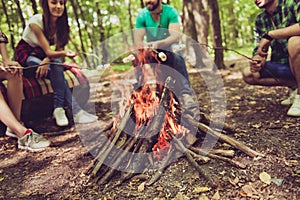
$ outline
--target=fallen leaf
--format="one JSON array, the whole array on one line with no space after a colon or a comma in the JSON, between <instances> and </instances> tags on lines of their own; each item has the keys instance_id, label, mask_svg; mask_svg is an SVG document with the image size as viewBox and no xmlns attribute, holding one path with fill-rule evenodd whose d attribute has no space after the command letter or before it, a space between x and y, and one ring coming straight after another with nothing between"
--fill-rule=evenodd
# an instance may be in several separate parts
<instances>
[{"instance_id":1,"label":"fallen leaf","mask_svg":"<svg viewBox=\"0 0 300 200\"><path fill-rule=\"evenodd\" d=\"M193 192L196 193L202 193L207 192L211 190L211 188L207 187L197 187L195 188L194 188Z\"/></svg>"},{"instance_id":2,"label":"fallen leaf","mask_svg":"<svg viewBox=\"0 0 300 200\"><path fill-rule=\"evenodd\" d=\"M255 189L250 185L244 185L242 188L242 190L244 193L245 194L249 197L253 197L251 196L255 195L259 193L255 190L257 189Z\"/></svg>"},{"instance_id":3,"label":"fallen leaf","mask_svg":"<svg viewBox=\"0 0 300 200\"><path fill-rule=\"evenodd\" d=\"M0 182L4 180L4 177L0 177Z\"/></svg>"},{"instance_id":4,"label":"fallen leaf","mask_svg":"<svg viewBox=\"0 0 300 200\"><path fill-rule=\"evenodd\" d=\"M212 196L212 200L219 200L220 198L220 196L219 191L215 191L217 192Z\"/></svg>"},{"instance_id":5,"label":"fallen leaf","mask_svg":"<svg viewBox=\"0 0 300 200\"><path fill-rule=\"evenodd\" d=\"M171 200L184 200L189 199L186 195L181 192L177 193L177 195Z\"/></svg>"},{"instance_id":6,"label":"fallen leaf","mask_svg":"<svg viewBox=\"0 0 300 200\"><path fill-rule=\"evenodd\" d=\"M271 182L271 177L268 173L264 172L263 172L259 174L259 177L261 181L269 185Z\"/></svg>"},{"instance_id":7,"label":"fallen leaf","mask_svg":"<svg viewBox=\"0 0 300 200\"><path fill-rule=\"evenodd\" d=\"M145 182L141 183L138 187L138 192L143 192L145 188Z\"/></svg>"},{"instance_id":8,"label":"fallen leaf","mask_svg":"<svg viewBox=\"0 0 300 200\"><path fill-rule=\"evenodd\" d=\"M271 181L272 182L276 184L277 186L281 186L283 182L283 179L272 178Z\"/></svg>"},{"instance_id":9,"label":"fallen leaf","mask_svg":"<svg viewBox=\"0 0 300 200\"><path fill-rule=\"evenodd\" d=\"M199 200L209 200L209 199L205 194L201 194L198 199Z\"/></svg>"}]
</instances>

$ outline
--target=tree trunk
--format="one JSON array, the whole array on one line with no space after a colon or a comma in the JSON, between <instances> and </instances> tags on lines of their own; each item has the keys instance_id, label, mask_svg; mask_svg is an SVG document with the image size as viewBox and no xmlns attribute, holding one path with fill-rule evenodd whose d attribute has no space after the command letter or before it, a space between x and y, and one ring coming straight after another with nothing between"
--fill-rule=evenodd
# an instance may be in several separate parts
<instances>
[{"instance_id":1,"label":"tree trunk","mask_svg":"<svg viewBox=\"0 0 300 200\"><path fill-rule=\"evenodd\" d=\"M198 43L203 44L205 44L201 46L207 47L205 46L208 42L208 28L209 16L203 5L201 1L195 0L184 0L183 3L183 18L182 16L183 29L184 33L190 36L192 40L187 41L187 46L192 46L194 50L195 58L195 62L194 67L204 67L204 62L203 64L202 58L204 57L202 54L202 50Z\"/></svg>"},{"instance_id":2,"label":"tree trunk","mask_svg":"<svg viewBox=\"0 0 300 200\"><path fill-rule=\"evenodd\" d=\"M95 57L93 57L89 56L89 57L85 54L83 54L84 59L88 67L89 66L97 66L99 64L99 60L96 60ZM88 49L89 44L92 44L91 45L92 49L94 44L92 37L89 30L90 30L89 26L87 26L91 23L83 23L84 27L86 31L85 32L87 35L90 42L90 43L86 40L86 45ZM81 6L79 1L77 0L76 0L76 4L78 9L79 9L79 13L82 21L86 21L84 15L84 13ZM74 16L76 16L76 18L77 24L79 24L78 19L77 21L78 16L76 11L74 11ZM84 43L83 45L82 39L79 40L81 40L81 44L83 47L82 52L85 52ZM82 35L79 36L82 38ZM81 32L79 33L81 34Z\"/></svg>"},{"instance_id":3,"label":"tree trunk","mask_svg":"<svg viewBox=\"0 0 300 200\"><path fill-rule=\"evenodd\" d=\"M115 2L115 0L112 0L113 5L112 6L116 16L118 17L118 20L120 24L119 25L122 36L123 42L123 46L124 48L122 49L128 49L129 44L128 43L127 35L124 33L124 29L120 18L119 17L117 8Z\"/></svg>"},{"instance_id":4,"label":"tree trunk","mask_svg":"<svg viewBox=\"0 0 300 200\"><path fill-rule=\"evenodd\" d=\"M140 0L141 9L142 8L144 8L145 7L144 0Z\"/></svg>"},{"instance_id":5,"label":"tree trunk","mask_svg":"<svg viewBox=\"0 0 300 200\"><path fill-rule=\"evenodd\" d=\"M96 3L97 11L98 23L100 35L101 52L102 54L102 63L100 64L104 64L107 63L108 59L108 54L107 49L105 45L105 34L103 25L102 20L102 15L101 11L99 7L99 3L98 2Z\"/></svg>"},{"instance_id":6,"label":"tree trunk","mask_svg":"<svg viewBox=\"0 0 300 200\"><path fill-rule=\"evenodd\" d=\"M36 0L31 0L32 8L34 12L34 14L37 14L38 12L37 7Z\"/></svg>"},{"instance_id":7,"label":"tree trunk","mask_svg":"<svg viewBox=\"0 0 300 200\"><path fill-rule=\"evenodd\" d=\"M216 49L215 50L215 63L219 69L223 69L225 68L224 61L224 56L223 49L219 48L220 47L222 47L222 39L220 22L219 9L217 0L208 0L208 4L210 9L210 14L212 25L212 35L213 43L214 47L219 47Z\"/></svg>"},{"instance_id":8,"label":"tree trunk","mask_svg":"<svg viewBox=\"0 0 300 200\"><path fill-rule=\"evenodd\" d=\"M6 17L6 20L11 38L11 42L10 43L13 50L15 49L14 46L15 46L14 43L14 36L11 23L10 20L10 18L8 14L8 10L6 6L6 1L4 0L2 0L2 6L4 13Z\"/></svg>"},{"instance_id":9,"label":"tree trunk","mask_svg":"<svg viewBox=\"0 0 300 200\"><path fill-rule=\"evenodd\" d=\"M89 40L91 43L92 45L93 43L92 37L91 35L89 29L90 31L90 27L88 25L91 23L84 23L85 29L88 36ZM82 20L82 21L86 21L84 11L82 10L82 6L81 6L79 1L77 0L76 1L76 5L77 3L80 12L80 16Z\"/></svg>"},{"instance_id":10,"label":"tree trunk","mask_svg":"<svg viewBox=\"0 0 300 200\"><path fill-rule=\"evenodd\" d=\"M26 25L25 20L23 16L22 11L20 4L20 1L19 0L15 0L15 4L17 5L17 11L21 21L22 27L24 30Z\"/></svg>"},{"instance_id":11,"label":"tree trunk","mask_svg":"<svg viewBox=\"0 0 300 200\"><path fill-rule=\"evenodd\" d=\"M133 28L134 30L134 25L132 17L131 5L131 1L129 1L128 4L128 11L129 19L130 29L130 33L132 44L134 40L133 30L132 32Z\"/></svg>"},{"instance_id":12,"label":"tree trunk","mask_svg":"<svg viewBox=\"0 0 300 200\"><path fill-rule=\"evenodd\" d=\"M80 25L80 24L77 11L77 5L79 4L75 4L74 1L75 0L70 0L71 5L73 9L75 19L77 24L79 37L81 49L80 51L76 50L79 52L86 52L85 49L84 44L82 39L83 39L81 30ZM90 63L86 54L83 54L83 56L86 62L87 62L87 66L90 66ZM76 49L76 46L75 47Z\"/></svg>"}]
</instances>

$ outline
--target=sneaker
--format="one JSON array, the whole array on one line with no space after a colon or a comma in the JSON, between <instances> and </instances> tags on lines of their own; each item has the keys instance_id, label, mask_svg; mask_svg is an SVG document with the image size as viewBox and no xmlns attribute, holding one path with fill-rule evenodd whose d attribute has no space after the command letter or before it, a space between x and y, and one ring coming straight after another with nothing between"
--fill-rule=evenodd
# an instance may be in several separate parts
<instances>
[{"instance_id":1,"label":"sneaker","mask_svg":"<svg viewBox=\"0 0 300 200\"><path fill-rule=\"evenodd\" d=\"M294 98L298 91L298 89L292 90L291 88L289 92L289 97L286 99L282 101L281 100L281 105L285 105L283 106L288 105L292 105L293 103Z\"/></svg>"},{"instance_id":2,"label":"sneaker","mask_svg":"<svg viewBox=\"0 0 300 200\"><path fill-rule=\"evenodd\" d=\"M299 117L300 115L300 95L296 94L294 97L292 106L290 108L287 113L288 117L289 116Z\"/></svg>"},{"instance_id":3,"label":"sneaker","mask_svg":"<svg viewBox=\"0 0 300 200\"><path fill-rule=\"evenodd\" d=\"M5 135L10 137L17 138L19 137L11 130L11 129L7 127L7 129Z\"/></svg>"},{"instance_id":4,"label":"sneaker","mask_svg":"<svg viewBox=\"0 0 300 200\"><path fill-rule=\"evenodd\" d=\"M18 147L19 149L23 149L31 151L41 151L43 150L50 145L50 141L46 139L42 136L34 132L30 129L28 129L23 137L18 139Z\"/></svg>"},{"instance_id":5,"label":"sneaker","mask_svg":"<svg viewBox=\"0 0 300 200\"><path fill-rule=\"evenodd\" d=\"M98 120L98 117L89 113L85 112L87 111L81 110L76 114L75 114L74 118L74 122L77 123L90 123L94 122Z\"/></svg>"},{"instance_id":6,"label":"sneaker","mask_svg":"<svg viewBox=\"0 0 300 200\"><path fill-rule=\"evenodd\" d=\"M67 126L69 123L67 116L66 118L65 110L63 108L59 107L60 108L55 108L55 111L54 109L53 115L55 119L57 125L60 126Z\"/></svg>"}]
</instances>

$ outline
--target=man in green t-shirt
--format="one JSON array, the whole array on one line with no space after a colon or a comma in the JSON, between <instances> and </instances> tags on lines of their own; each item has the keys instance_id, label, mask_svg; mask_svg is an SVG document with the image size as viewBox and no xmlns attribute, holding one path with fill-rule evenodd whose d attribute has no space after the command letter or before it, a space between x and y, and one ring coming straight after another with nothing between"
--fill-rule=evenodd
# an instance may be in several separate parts
<instances>
[{"instance_id":1,"label":"man in green t-shirt","mask_svg":"<svg viewBox=\"0 0 300 200\"><path fill-rule=\"evenodd\" d=\"M175 93L179 95L183 102L183 104L189 108L193 108L198 107L194 100L192 96L192 92L186 67L185 61L181 54L172 52L173 47L178 44L180 37L180 31L179 16L177 10L169 5L162 3L162 0L145 0L146 7L141 10L138 14L136 20L136 28L134 34L134 39L135 45L137 49L141 49L147 47L154 49L160 52L165 52L168 59L164 62L162 64L166 65L173 69L173 71L167 70L161 72L169 75L176 80ZM177 73L178 75L174 75Z\"/></svg>"}]
</instances>

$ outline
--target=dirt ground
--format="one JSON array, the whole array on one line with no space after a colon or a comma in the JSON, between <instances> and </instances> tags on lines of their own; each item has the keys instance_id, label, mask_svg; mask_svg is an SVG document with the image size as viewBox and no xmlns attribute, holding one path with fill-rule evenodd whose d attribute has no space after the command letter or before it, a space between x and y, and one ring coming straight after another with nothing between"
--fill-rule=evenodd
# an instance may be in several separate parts
<instances>
[{"instance_id":1,"label":"dirt ground","mask_svg":"<svg viewBox=\"0 0 300 200\"><path fill-rule=\"evenodd\" d=\"M144 179L133 178L112 189L108 189L105 185L97 185L84 173L94 158L83 145L78 129L74 125L64 128L55 127L52 117L31 121L32 128L52 141L51 147L42 152L29 152L16 149L17 140L7 137L0 138L0 199L130 199L144 199L163 200L167 199L180 200L199 199L203 200L210 199L238 200L261 199L295 200L300 199L300 150L299 133L300 125L299 118L288 117L286 113L289 107L280 106L280 101L287 96L287 89L282 87L257 87L246 85L241 79L241 75L237 66L245 64L241 61L229 61L236 63L235 67L221 71L224 83L224 88L226 92L226 123L230 124L236 128L231 136L266 156L259 159L254 159L239 151L235 153L235 159L246 165L246 169L241 169L222 161L213 159L204 165L212 176L217 177L219 184L218 188L211 188L206 181L185 158L181 158L171 164L166 170L161 178L151 186L143 186L151 174L146 174ZM111 118L111 99L110 82L104 82L95 103L97 114L102 122L107 123ZM197 70L190 70L190 79L197 96L200 105L205 111L210 109L210 98L206 91L206 86ZM95 125L91 125L84 128L90 129L92 135Z\"/></svg>"}]
</instances>

